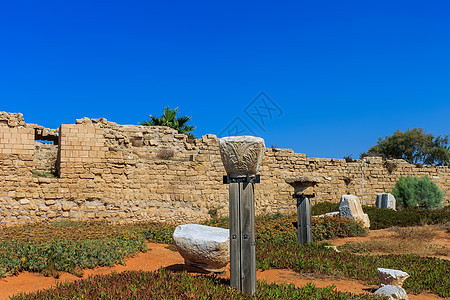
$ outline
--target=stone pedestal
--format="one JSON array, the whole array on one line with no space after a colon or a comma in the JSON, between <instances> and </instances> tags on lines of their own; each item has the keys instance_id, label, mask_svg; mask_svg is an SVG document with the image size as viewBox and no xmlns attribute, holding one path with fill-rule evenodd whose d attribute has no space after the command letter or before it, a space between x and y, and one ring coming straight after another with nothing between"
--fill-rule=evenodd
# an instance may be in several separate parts
<instances>
[{"instance_id":1,"label":"stone pedestal","mask_svg":"<svg viewBox=\"0 0 450 300\"><path fill-rule=\"evenodd\" d=\"M321 182L321 178L314 176L298 176L291 178L286 178L285 181L289 184L294 187L294 193L293 197L297 199L297 216L298 238L298 242L301 244L312 243L312 232L311 209L311 203L309 198L314 197L314 194L310 195L305 195L303 192L310 187L314 186Z\"/></svg>"},{"instance_id":2,"label":"stone pedestal","mask_svg":"<svg viewBox=\"0 0 450 300\"><path fill-rule=\"evenodd\" d=\"M255 224L254 201L254 183L259 182L259 178L256 174L259 168L265 148L263 139L257 137L247 136L238 136L234 137L224 137L219 140L219 147L223 164L227 173L224 182L230 184L229 191L230 237L230 285L240 291L253 295L256 291L256 265L255 242Z\"/></svg>"}]
</instances>

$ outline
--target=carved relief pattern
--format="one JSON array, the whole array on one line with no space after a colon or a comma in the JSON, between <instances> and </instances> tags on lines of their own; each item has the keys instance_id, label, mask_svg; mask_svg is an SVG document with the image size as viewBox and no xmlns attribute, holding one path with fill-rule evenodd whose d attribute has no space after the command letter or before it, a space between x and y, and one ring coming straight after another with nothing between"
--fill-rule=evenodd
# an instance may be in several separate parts
<instances>
[{"instance_id":1,"label":"carved relief pattern","mask_svg":"<svg viewBox=\"0 0 450 300\"><path fill-rule=\"evenodd\" d=\"M242 139L238 139L234 140L229 138L225 138L220 140L220 151L222 160L227 174L240 175L252 175L257 173L265 150L265 146L262 139L257 140L254 138L247 141Z\"/></svg>"}]
</instances>

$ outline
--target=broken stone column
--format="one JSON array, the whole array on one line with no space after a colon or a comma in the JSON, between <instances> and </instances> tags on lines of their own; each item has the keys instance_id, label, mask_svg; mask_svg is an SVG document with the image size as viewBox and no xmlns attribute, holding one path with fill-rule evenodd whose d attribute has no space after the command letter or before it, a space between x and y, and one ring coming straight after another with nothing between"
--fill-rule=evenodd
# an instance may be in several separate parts
<instances>
[{"instance_id":1,"label":"broken stone column","mask_svg":"<svg viewBox=\"0 0 450 300\"><path fill-rule=\"evenodd\" d=\"M294 187L294 193L293 198L297 199L297 219L298 237L298 241L301 245L312 242L312 232L311 209L311 205L310 198L315 197L314 193L306 196L304 192L309 188L316 185L321 182L321 178L314 176L299 176L291 178L286 178L284 181Z\"/></svg>"},{"instance_id":2,"label":"broken stone column","mask_svg":"<svg viewBox=\"0 0 450 300\"><path fill-rule=\"evenodd\" d=\"M396 201L395 197L392 194L388 193L378 193L377 196L375 204L377 207L387 209L391 209L396 210Z\"/></svg>"},{"instance_id":3,"label":"broken stone column","mask_svg":"<svg viewBox=\"0 0 450 300\"><path fill-rule=\"evenodd\" d=\"M227 174L224 178L224 183L229 184L230 244L230 285L240 291L253 295L256 291L256 265L255 242L255 224L254 201L254 183L259 183L259 175L255 175L258 171L265 149L264 141L262 138L250 136L232 136L219 139L219 147L223 164Z\"/></svg>"},{"instance_id":4,"label":"broken stone column","mask_svg":"<svg viewBox=\"0 0 450 300\"><path fill-rule=\"evenodd\" d=\"M368 228L370 227L370 221L368 215L363 213L362 207L357 196L353 195L342 195L341 198L339 205L339 213L341 217L349 217L355 220L359 220L362 221L365 227Z\"/></svg>"}]
</instances>

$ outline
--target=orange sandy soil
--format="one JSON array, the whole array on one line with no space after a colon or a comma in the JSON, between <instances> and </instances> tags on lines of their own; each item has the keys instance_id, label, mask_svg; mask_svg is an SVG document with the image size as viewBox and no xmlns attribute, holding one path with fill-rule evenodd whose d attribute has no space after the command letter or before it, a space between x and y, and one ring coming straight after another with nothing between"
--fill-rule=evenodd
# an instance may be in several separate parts
<instances>
[{"instance_id":1,"label":"orange sandy soil","mask_svg":"<svg viewBox=\"0 0 450 300\"><path fill-rule=\"evenodd\" d=\"M126 260L126 266L118 265L111 267L101 267L93 269L84 270L84 274L83 279L93 275L102 274L108 274L114 272L118 273L127 270L134 270L155 271L162 267L174 271L186 271L194 275L201 274L198 269L190 267L184 265L184 260L177 252L167 249L168 245L151 243L147 243L148 251ZM335 285L338 291L357 293L371 293L376 290L377 286L368 286L356 280L347 280L331 278L314 278L303 275L290 270L274 270L257 271L257 279L269 282L286 283L291 283L298 287L302 286L309 282L313 283L318 287L323 287ZM62 273L59 279L51 277L45 277L39 273L22 272L17 276L13 276L0 279L0 299L9 299L10 296L23 292L30 292L49 288L56 285L59 282L80 280L80 278L68 273ZM409 295L410 300L429 299L443 299L433 294L424 293L419 295ZM221 277L229 277L229 269Z\"/></svg>"}]
</instances>

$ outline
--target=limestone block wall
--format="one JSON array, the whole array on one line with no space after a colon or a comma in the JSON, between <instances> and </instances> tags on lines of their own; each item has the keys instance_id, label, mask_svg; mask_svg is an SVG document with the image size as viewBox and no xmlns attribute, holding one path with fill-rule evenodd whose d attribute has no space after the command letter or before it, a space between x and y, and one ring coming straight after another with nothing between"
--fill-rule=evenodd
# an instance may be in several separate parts
<instances>
[{"instance_id":1,"label":"limestone block wall","mask_svg":"<svg viewBox=\"0 0 450 300\"><path fill-rule=\"evenodd\" d=\"M34 146L35 151L34 155L33 164L34 162L33 171L37 172L41 174L48 173L53 174L51 173L56 173L57 160L58 156L58 146L50 143L46 143L35 141Z\"/></svg>"},{"instance_id":2,"label":"limestone block wall","mask_svg":"<svg viewBox=\"0 0 450 300\"><path fill-rule=\"evenodd\" d=\"M222 183L222 177L225 173L220 156L217 136L207 134L200 139L190 139L174 130L166 127L150 127L118 124L102 119L79 119L75 124L61 125L57 142L53 146L58 148L56 164L59 174L56 178L39 177L31 172L39 159L34 149L35 140L42 137L43 128L24 123L21 115L0 113L0 223L11 224L60 220L105 220L116 223L142 221L185 223L199 222L210 217L208 212L214 208L222 216L228 215L228 186ZM284 182L285 178L300 175L313 175L322 177L324 181L312 190L317 194L315 201L333 200L337 202L342 194L354 194L362 198L362 192L366 204L374 204L377 193L390 191L399 177L409 175L418 176L429 175L445 193L447 201L450 197L450 176L448 167L417 167L400 160L385 161L380 158L368 158L363 167L361 161L347 162L343 159L310 158L301 153L295 153L289 149L277 149L267 148L260 168L261 182L255 186L256 213L294 213L296 209L295 202L292 198L293 188ZM51 131L54 140L56 131Z\"/></svg>"}]
</instances>

